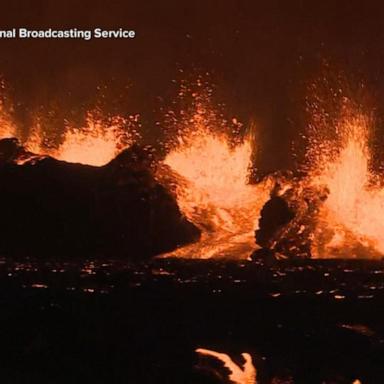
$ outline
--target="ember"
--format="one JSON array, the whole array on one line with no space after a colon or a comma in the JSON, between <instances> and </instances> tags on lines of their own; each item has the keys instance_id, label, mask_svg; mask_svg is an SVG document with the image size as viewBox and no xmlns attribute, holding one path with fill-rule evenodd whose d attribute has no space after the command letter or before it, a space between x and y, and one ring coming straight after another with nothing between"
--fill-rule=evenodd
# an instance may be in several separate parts
<instances>
[{"instance_id":1,"label":"ember","mask_svg":"<svg viewBox=\"0 0 384 384\"><path fill-rule=\"evenodd\" d=\"M224 367L229 370L228 378L232 384L257 384L257 370L254 365L252 359L251 355L248 353L242 353L241 355L244 360L243 366L240 366L233 361L230 356L224 353L214 351L207 349L199 348L195 351L201 356L205 356L214 358L222 362ZM271 383L289 383L294 384L291 378L284 380L280 380L280 378L274 378ZM361 380L355 379L352 384L361 384Z\"/></svg>"}]
</instances>

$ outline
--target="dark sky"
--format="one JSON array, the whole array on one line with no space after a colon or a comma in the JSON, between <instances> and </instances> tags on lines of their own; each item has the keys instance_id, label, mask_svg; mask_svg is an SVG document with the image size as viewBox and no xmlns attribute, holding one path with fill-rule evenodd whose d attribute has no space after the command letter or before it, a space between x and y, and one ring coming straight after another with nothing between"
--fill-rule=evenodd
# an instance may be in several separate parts
<instances>
[{"instance_id":1,"label":"dark sky","mask_svg":"<svg viewBox=\"0 0 384 384\"><path fill-rule=\"evenodd\" d=\"M379 107L382 102L384 73L384 6L381 1L325 0L257 1L224 0L186 1L181 0L143 1L23 1L2 1L0 7L0 29L16 27L40 28L119 28L136 29L137 37L133 40L0 40L0 71L8 82L21 119L40 106L58 106L65 116L93 102L97 96L97 86L107 85L105 92L109 104L133 113L140 113L148 131L159 116L159 109L170 103L175 91L175 85L172 80L181 78L180 69L188 73L209 72L217 90L216 97L226 104L229 116L235 115L246 123L253 117L261 128L264 150L263 160L265 168L279 167L290 159L290 144L300 130L298 118L304 109L303 100L309 82L321 75L321 69L325 62L344 72L352 79L364 83Z\"/></svg>"}]
</instances>

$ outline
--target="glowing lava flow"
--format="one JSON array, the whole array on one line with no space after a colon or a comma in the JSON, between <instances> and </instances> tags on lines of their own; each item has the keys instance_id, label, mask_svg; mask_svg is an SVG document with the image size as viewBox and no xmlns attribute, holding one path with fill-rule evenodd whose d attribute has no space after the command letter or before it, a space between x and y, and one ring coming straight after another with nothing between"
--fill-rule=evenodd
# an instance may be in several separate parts
<instances>
[{"instance_id":1,"label":"glowing lava flow","mask_svg":"<svg viewBox=\"0 0 384 384\"><path fill-rule=\"evenodd\" d=\"M262 205L268 199L269 193L268 182L257 185L250 185L248 181L249 169L251 165L252 145L250 138L232 147L226 134L214 134L201 127L180 140L178 146L167 155L164 162L176 172L180 177L176 187L177 201L184 215L203 231L200 242L176 250L171 256L198 258L225 257L247 258L255 247L254 232Z\"/></svg>"},{"instance_id":2,"label":"glowing lava flow","mask_svg":"<svg viewBox=\"0 0 384 384\"><path fill-rule=\"evenodd\" d=\"M368 146L369 121L365 116L355 115L343 120L340 127L341 137L341 149L332 155L320 153L320 170L314 178L315 183L326 185L329 190L329 195L321 211L317 232L315 237L313 254L317 257L332 257L336 256L351 257L378 257L384 255L384 189L375 184L376 176L370 172L370 154Z\"/></svg>"},{"instance_id":3,"label":"glowing lava flow","mask_svg":"<svg viewBox=\"0 0 384 384\"><path fill-rule=\"evenodd\" d=\"M243 353L240 355L244 358L244 363L242 367L235 363L231 358L231 357L224 353L202 348L195 349L195 352L202 356L206 356L214 358L218 360L223 363L224 367L228 369L229 373L228 375L228 379L231 383L236 384L258 384L257 375L257 370L253 363L252 356L248 353ZM273 379L271 383L283 383L280 379ZM357 379L352 382L352 384L362 384L360 380ZM287 381L284 380L284 383L294 383L291 380Z\"/></svg>"},{"instance_id":4,"label":"glowing lava flow","mask_svg":"<svg viewBox=\"0 0 384 384\"><path fill-rule=\"evenodd\" d=\"M247 353L242 353L242 356L245 361L243 367L239 367L227 354L201 348L195 349L198 354L215 358L222 362L226 368L230 371L229 377L228 377L231 382L235 384L257 384L257 378L256 380L257 373L256 369L253 364L251 355Z\"/></svg>"}]
</instances>

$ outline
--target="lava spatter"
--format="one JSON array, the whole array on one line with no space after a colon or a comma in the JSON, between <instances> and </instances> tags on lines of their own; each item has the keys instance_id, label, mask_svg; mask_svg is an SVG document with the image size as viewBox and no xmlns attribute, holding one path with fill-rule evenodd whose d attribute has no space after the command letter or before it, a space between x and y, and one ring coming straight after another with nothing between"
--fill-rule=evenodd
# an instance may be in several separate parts
<instances>
[{"instance_id":1,"label":"lava spatter","mask_svg":"<svg viewBox=\"0 0 384 384\"><path fill-rule=\"evenodd\" d=\"M164 161L177 175L176 188L176 195L178 203L184 215L202 231L201 239L198 243L176 250L170 256L198 258L224 257L237 258L247 258L255 247L254 235L261 208L269 195L270 185L268 181L255 185L249 184L249 178L255 146L255 141L250 134L241 140L236 136L235 141L231 135L231 129L225 130L225 125L230 126L229 122L224 120L211 106L209 97L200 97L198 93L192 93L192 109L180 114L180 121L176 143L167 155ZM232 119L231 123L238 123L237 119Z\"/></svg>"}]
</instances>

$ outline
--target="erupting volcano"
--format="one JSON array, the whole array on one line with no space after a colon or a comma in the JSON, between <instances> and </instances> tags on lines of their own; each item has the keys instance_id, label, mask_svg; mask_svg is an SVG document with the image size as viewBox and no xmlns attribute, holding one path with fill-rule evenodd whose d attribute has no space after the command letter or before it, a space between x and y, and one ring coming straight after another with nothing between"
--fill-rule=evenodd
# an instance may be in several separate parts
<instances>
[{"instance_id":1,"label":"erupting volcano","mask_svg":"<svg viewBox=\"0 0 384 384\"><path fill-rule=\"evenodd\" d=\"M274 190L274 195L262 211L262 227L256 237L259 243L264 249L283 256L293 258L378 258L384 255L384 226L382 219L384 212L384 192L379 175L372 168L372 151L369 146L369 139L372 132L372 120L351 102L344 100L339 112L329 119L315 118L322 124L310 126L309 145L307 155L310 165L306 170L306 176L297 180L288 181L276 179L278 188ZM327 111L325 116L333 116Z\"/></svg>"},{"instance_id":2,"label":"erupting volcano","mask_svg":"<svg viewBox=\"0 0 384 384\"><path fill-rule=\"evenodd\" d=\"M320 211L313 244L313 257L381 257L384 253L384 225L382 219L384 215L384 190L380 185L379 176L371 168L371 153L368 143L372 122L366 115L348 110L340 119L337 127L338 137L338 144L329 142L318 151L317 168L311 175L315 184L325 185L330 192ZM336 146L336 151L328 146Z\"/></svg>"},{"instance_id":3,"label":"erupting volcano","mask_svg":"<svg viewBox=\"0 0 384 384\"><path fill-rule=\"evenodd\" d=\"M86 126L82 129L67 129L64 136L64 140L57 150L56 158L67 161L99 166L105 164L117 156L123 149L128 147L133 144L135 137L134 131L123 130L129 121L119 116L114 116L110 119L109 124L105 125L101 120L88 113L86 119Z\"/></svg>"},{"instance_id":4,"label":"erupting volcano","mask_svg":"<svg viewBox=\"0 0 384 384\"><path fill-rule=\"evenodd\" d=\"M249 184L249 170L251 166L252 150L252 142L250 138L246 138L243 142L231 147L228 136L211 133L205 127L191 133L188 137L180 138L180 145L170 152L164 162L181 176L176 189L178 203L182 211L188 219L201 229L202 235L200 242L177 250L172 256L199 258L224 257L247 258L254 248L254 232L261 208L269 194L268 182L255 185Z\"/></svg>"},{"instance_id":5,"label":"erupting volcano","mask_svg":"<svg viewBox=\"0 0 384 384\"><path fill-rule=\"evenodd\" d=\"M83 127L72 127L67 123L61 144L57 148L49 142L49 145L44 145L44 140L40 124L32 132L27 141L26 146L31 152L49 155L57 159L69 162L99 166L104 165L113 159L124 149L132 145L138 137L138 133L135 127L138 123L138 116L131 116L127 119L120 116L113 116L105 118L100 111L94 111L86 113L85 124Z\"/></svg>"},{"instance_id":6,"label":"erupting volcano","mask_svg":"<svg viewBox=\"0 0 384 384\"><path fill-rule=\"evenodd\" d=\"M213 108L212 89L199 77L196 82L188 85L184 82L178 94L181 110L168 112L164 128L167 144L167 153L156 175L174 195L182 214L202 232L200 241L177 249L165 256L192 258L224 258L247 259L255 248L255 235L263 207L277 193L276 198L285 200L288 209L292 210L292 218L282 224L277 223L273 231L259 231L262 241L256 240L259 246L286 257L346 258L381 257L384 253L384 191L379 176L372 169L372 151L368 145L373 121L350 102L344 100L338 114L319 109L312 114L315 125L311 125L307 155L312 165L305 169L306 175L299 180L292 175L292 179L272 174L257 184L252 184L251 178L259 145L253 128L249 134L243 132L241 123L235 118L225 119L220 111L220 104ZM140 125L138 115L125 117L104 115L98 108L86 114L83 126L75 127L67 122L59 143L46 135L43 125L38 119L24 143L26 151L16 162L21 165L33 158L33 154L47 155L66 162L102 166L114 159L123 149L131 146L141 137L137 129ZM17 130L4 101L0 105L1 137L14 136ZM276 220L272 217L262 222L267 223Z\"/></svg>"},{"instance_id":7,"label":"erupting volcano","mask_svg":"<svg viewBox=\"0 0 384 384\"><path fill-rule=\"evenodd\" d=\"M254 232L262 205L268 198L270 186L269 180L254 186L249 182L256 145L253 135L246 135L244 139L239 139L239 128L241 124L234 118L228 123L212 105L211 94L203 86L198 80L198 92L192 92L192 101L190 109L181 112L179 119L175 118L177 127L177 139L163 162L176 173L176 195L178 203L184 215L202 231L201 241L177 250L170 256L194 258L226 257L233 258L247 258L255 247ZM182 87L181 95L185 96L190 90Z\"/></svg>"},{"instance_id":8,"label":"erupting volcano","mask_svg":"<svg viewBox=\"0 0 384 384\"><path fill-rule=\"evenodd\" d=\"M194 110L183 114L178 126L176 143L163 161L177 174L176 197L183 214L203 232L200 242L179 249L170 255L180 257L205 258L217 257L247 258L255 247L254 232L257 228L261 209L269 197L274 184L280 186L280 193L295 212L295 219L284 228L280 228L269 244L273 248L281 241L285 246L275 248L280 252L288 251L286 256L301 257L305 255L320 258L345 257L381 257L384 251L384 226L381 219L384 213L384 190L380 185L378 175L371 170L371 152L368 144L372 123L371 119L350 106L344 105L333 124L314 129L310 133L311 138L308 156L312 164L305 177L301 181L275 178L274 174L255 186L249 183L249 173L253 166L255 143L251 136L236 140L223 128L224 124L210 107L210 98L194 93L192 98ZM334 134L327 138L327 133L333 130Z\"/></svg>"}]
</instances>

